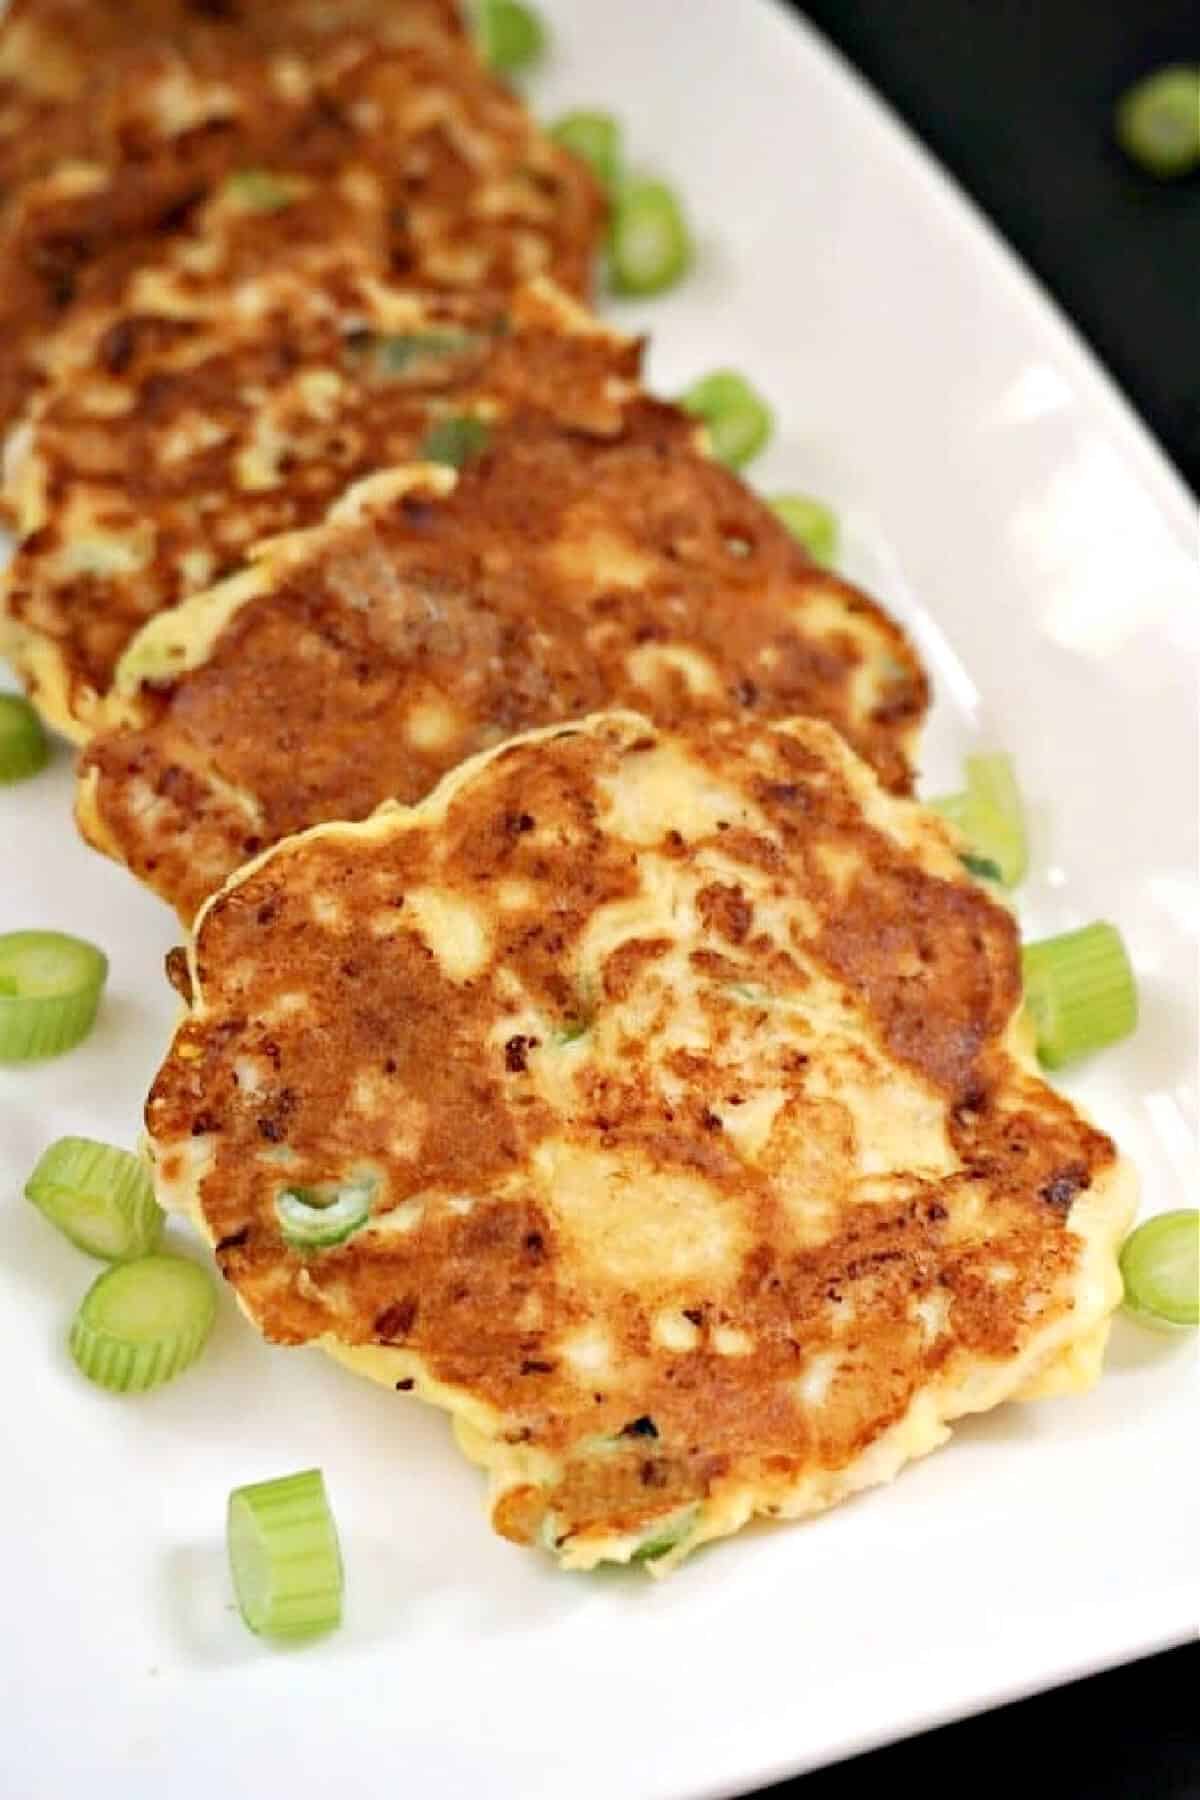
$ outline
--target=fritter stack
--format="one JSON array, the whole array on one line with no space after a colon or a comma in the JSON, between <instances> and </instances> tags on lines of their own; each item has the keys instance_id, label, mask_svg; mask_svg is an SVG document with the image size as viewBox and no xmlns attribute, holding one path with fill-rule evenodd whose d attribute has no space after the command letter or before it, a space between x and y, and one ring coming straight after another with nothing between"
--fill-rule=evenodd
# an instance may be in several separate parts
<instances>
[{"instance_id":1,"label":"fritter stack","mask_svg":"<svg viewBox=\"0 0 1200 1800\"><path fill-rule=\"evenodd\" d=\"M13 0L0 33L0 406L8 432L3 500L19 540L3 588L5 646L43 718L81 748L77 814L84 835L172 905L196 937L172 974L189 1009L147 1109L161 1195L197 1218L255 1323L279 1342L318 1341L370 1374L450 1408L465 1449L490 1468L496 1527L579 1568L607 1558L664 1566L760 1512L791 1517L831 1503L939 1443L953 1415L1090 1378L1117 1293L1113 1243L1128 1214L1128 1181L1111 1144L1038 1081L1015 1028L1021 985L1012 922L963 872L945 827L908 801L928 683L906 635L873 601L809 557L767 505L713 457L696 419L640 386L641 349L585 309L606 213L600 184L483 65L461 17L442 0Z\"/></svg>"}]
</instances>

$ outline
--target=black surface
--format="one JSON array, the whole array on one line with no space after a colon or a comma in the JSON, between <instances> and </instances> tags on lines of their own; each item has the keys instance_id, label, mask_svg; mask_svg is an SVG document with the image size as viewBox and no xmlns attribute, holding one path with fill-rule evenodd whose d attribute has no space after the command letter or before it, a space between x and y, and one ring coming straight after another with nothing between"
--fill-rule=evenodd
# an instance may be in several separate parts
<instances>
[{"instance_id":1,"label":"black surface","mask_svg":"<svg viewBox=\"0 0 1200 1800\"><path fill-rule=\"evenodd\" d=\"M1200 1757L1197 1750L1197 1718L1200 1707L1200 1652L1190 1646L1034 1698L763 1791L772 1800L863 1800L863 1796L904 1797L911 1790L925 1800L970 1800L976 1793L1008 1793L1025 1800L1195 1800L1200 1794Z\"/></svg>"},{"instance_id":2,"label":"black surface","mask_svg":"<svg viewBox=\"0 0 1200 1800\"><path fill-rule=\"evenodd\" d=\"M1111 106L1129 81L1169 60L1200 60L1200 0L815 0L799 9L844 52L952 172L1042 280L1109 368L1192 487L1200 492L1200 177L1162 185L1130 168L1110 141ZM934 1799L995 1786L1069 1800L1200 1800L1200 1652L1189 1646L999 1710L768 1790L773 1799L850 1800L912 1784Z\"/></svg>"}]
</instances>

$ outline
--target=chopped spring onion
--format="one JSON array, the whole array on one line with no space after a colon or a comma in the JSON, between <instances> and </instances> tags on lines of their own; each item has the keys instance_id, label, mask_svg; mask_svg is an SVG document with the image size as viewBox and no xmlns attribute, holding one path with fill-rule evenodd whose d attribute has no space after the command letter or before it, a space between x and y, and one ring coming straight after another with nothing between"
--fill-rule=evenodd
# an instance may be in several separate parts
<instances>
[{"instance_id":1,"label":"chopped spring onion","mask_svg":"<svg viewBox=\"0 0 1200 1800\"><path fill-rule=\"evenodd\" d=\"M292 205L298 196L293 183L279 178L266 170L250 168L234 172L228 179L229 190L240 206L247 210L268 213L282 210Z\"/></svg>"},{"instance_id":2,"label":"chopped spring onion","mask_svg":"<svg viewBox=\"0 0 1200 1800\"><path fill-rule=\"evenodd\" d=\"M702 419L706 425L713 455L729 468L738 469L763 449L771 434L773 422L772 413L763 399L740 374L729 370L719 370L693 384L681 397L681 403L688 412Z\"/></svg>"},{"instance_id":3,"label":"chopped spring onion","mask_svg":"<svg viewBox=\"0 0 1200 1800\"><path fill-rule=\"evenodd\" d=\"M828 506L808 496L797 494L783 494L769 500L770 507L789 532L816 561L827 564L833 561L837 551L838 525L836 516Z\"/></svg>"},{"instance_id":4,"label":"chopped spring onion","mask_svg":"<svg viewBox=\"0 0 1200 1800\"><path fill-rule=\"evenodd\" d=\"M963 792L934 798L928 801L928 805L962 834L966 835L966 822L969 812L967 793Z\"/></svg>"},{"instance_id":5,"label":"chopped spring onion","mask_svg":"<svg viewBox=\"0 0 1200 1800\"><path fill-rule=\"evenodd\" d=\"M1140 80L1127 91L1118 104L1115 120L1116 138L1127 155L1145 171L1162 179L1186 175L1200 166L1200 65L1170 65Z\"/></svg>"},{"instance_id":6,"label":"chopped spring onion","mask_svg":"<svg viewBox=\"0 0 1200 1800\"><path fill-rule=\"evenodd\" d=\"M1196 1327L1200 1322L1200 1213L1195 1209L1180 1209L1145 1220L1127 1239L1120 1254L1125 1309L1134 1317L1162 1329Z\"/></svg>"},{"instance_id":7,"label":"chopped spring onion","mask_svg":"<svg viewBox=\"0 0 1200 1800\"><path fill-rule=\"evenodd\" d=\"M1007 888L1019 884L1028 867L1028 850L1023 806L1011 758L1003 751L971 755L966 760L967 791L931 801L931 806L956 827L966 840L969 853L963 860L971 871L998 880Z\"/></svg>"},{"instance_id":8,"label":"chopped spring onion","mask_svg":"<svg viewBox=\"0 0 1200 1800\"><path fill-rule=\"evenodd\" d=\"M227 1546L236 1598L243 1620L253 1633L279 1639L308 1638L339 1625L342 1613L343 1572L338 1539L321 1472L315 1469L238 1488L230 1494L227 1513Z\"/></svg>"},{"instance_id":9,"label":"chopped spring onion","mask_svg":"<svg viewBox=\"0 0 1200 1800\"><path fill-rule=\"evenodd\" d=\"M25 1186L25 1196L81 1250L107 1261L125 1261L145 1256L158 1247L165 1216L155 1200L149 1171L140 1158L126 1151L82 1137L64 1137L44 1151Z\"/></svg>"},{"instance_id":10,"label":"chopped spring onion","mask_svg":"<svg viewBox=\"0 0 1200 1800\"><path fill-rule=\"evenodd\" d=\"M215 1313L215 1295L210 1276L194 1262L166 1255L151 1255L136 1261L118 1263L100 1275L83 1300L71 1327L69 1346L74 1361L88 1379L112 1391L124 1393L152 1389L175 1377L197 1358L209 1334Z\"/></svg>"},{"instance_id":11,"label":"chopped spring onion","mask_svg":"<svg viewBox=\"0 0 1200 1800\"><path fill-rule=\"evenodd\" d=\"M602 187L610 194L616 193L621 178L623 161L620 125L613 115L598 111L578 110L565 115L551 129L552 137L590 167Z\"/></svg>"},{"instance_id":12,"label":"chopped spring onion","mask_svg":"<svg viewBox=\"0 0 1200 1800\"><path fill-rule=\"evenodd\" d=\"M284 1240L293 1247L303 1249L327 1248L342 1242L366 1223L370 1214L372 1187L368 1182L346 1184L328 1192L314 1188L290 1188L278 1194L275 1204L276 1215Z\"/></svg>"},{"instance_id":13,"label":"chopped spring onion","mask_svg":"<svg viewBox=\"0 0 1200 1800\"><path fill-rule=\"evenodd\" d=\"M1026 1002L1034 1023L1039 1059L1048 1067L1057 1068L1089 1052L1113 1043L1132 1033L1137 1021L1137 998L1135 980L1121 936L1113 925L1099 921L1084 928L1024 946L1022 954Z\"/></svg>"},{"instance_id":14,"label":"chopped spring onion","mask_svg":"<svg viewBox=\"0 0 1200 1800\"><path fill-rule=\"evenodd\" d=\"M698 1505L693 1504L651 1527L649 1532L643 1541L633 1552L630 1560L635 1563L646 1563L658 1560L677 1547L689 1533L699 1513Z\"/></svg>"},{"instance_id":15,"label":"chopped spring onion","mask_svg":"<svg viewBox=\"0 0 1200 1800\"><path fill-rule=\"evenodd\" d=\"M959 858L965 869L977 879L1002 884L1002 877L999 865L989 858L977 856L967 851Z\"/></svg>"},{"instance_id":16,"label":"chopped spring onion","mask_svg":"<svg viewBox=\"0 0 1200 1800\"><path fill-rule=\"evenodd\" d=\"M613 200L608 250L610 282L616 292L631 296L656 295L678 282L689 267L693 254L690 234L680 202L669 187L656 180L638 179L625 182Z\"/></svg>"},{"instance_id":17,"label":"chopped spring onion","mask_svg":"<svg viewBox=\"0 0 1200 1800\"><path fill-rule=\"evenodd\" d=\"M19 931L0 936L0 1061L21 1062L51 1057L63 1053L82 1041L92 1029L108 968L106 956L92 945L70 935L45 931Z\"/></svg>"},{"instance_id":18,"label":"chopped spring onion","mask_svg":"<svg viewBox=\"0 0 1200 1800\"><path fill-rule=\"evenodd\" d=\"M447 330L385 335L374 339L375 365L381 375L398 376L421 364L450 358L471 350L482 340L475 334L462 331Z\"/></svg>"},{"instance_id":19,"label":"chopped spring onion","mask_svg":"<svg viewBox=\"0 0 1200 1800\"><path fill-rule=\"evenodd\" d=\"M501 73L511 73L527 68L540 59L546 49L547 33L543 21L535 11L518 0L479 0L476 10L476 38L480 53L490 68Z\"/></svg>"},{"instance_id":20,"label":"chopped spring onion","mask_svg":"<svg viewBox=\"0 0 1200 1800\"><path fill-rule=\"evenodd\" d=\"M594 977L586 975L579 980L576 991L574 1006L555 1035L556 1044L563 1045L578 1042L591 1030L596 1021L597 1006Z\"/></svg>"},{"instance_id":21,"label":"chopped spring onion","mask_svg":"<svg viewBox=\"0 0 1200 1800\"><path fill-rule=\"evenodd\" d=\"M30 703L23 696L5 693L0 695L0 785L23 780L39 772L48 760L49 749L41 721Z\"/></svg>"},{"instance_id":22,"label":"chopped spring onion","mask_svg":"<svg viewBox=\"0 0 1200 1800\"><path fill-rule=\"evenodd\" d=\"M420 455L423 460L461 469L466 462L486 448L490 435L487 423L476 416L464 414L449 416L439 420L430 428L420 447Z\"/></svg>"}]
</instances>

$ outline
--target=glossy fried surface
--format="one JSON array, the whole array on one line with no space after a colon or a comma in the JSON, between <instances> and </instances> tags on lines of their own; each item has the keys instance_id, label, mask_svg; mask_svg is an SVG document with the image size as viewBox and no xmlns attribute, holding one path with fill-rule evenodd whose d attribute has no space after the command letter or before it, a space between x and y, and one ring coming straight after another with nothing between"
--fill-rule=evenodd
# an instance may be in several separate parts
<instances>
[{"instance_id":1,"label":"glossy fried surface","mask_svg":"<svg viewBox=\"0 0 1200 1800\"><path fill-rule=\"evenodd\" d=\"M121 307L101 313L59 344L54 380L38 404L21 455L12 458L6 491L19 533L18 548L3 578L3 609L31 690L49 722L83 737L130 638L147 619L237 568L254 542L319 520L348 485L373 469L415 459L434 420L458 406L482 404L551 411L565 429L617 430L622 396L637 372L638 346L607 333L548 285L529 284L513 304L498 296L421 293L376 279L362 255L323 253L319 265L246 283L225 296L176 276L142 278Z\"/></svg>"},{"instance_id":2,"label":"glossy fried surface","mask_svg":"<svg viewBox=\"0 0 1200 1800\"><path fill-rule=\"evenodd\" d=\"M833 721L899 791L911 781L909 754L927 699L923 671L899 628L860 592L810 561L751 491L695 447L692 422L674 409L638 396L590 433L530 407L491 419L487 446L454 476L379 475L325 526L262 555L246 575L155 620L130 649L111 728L94 737L82 760L78 815L84 833L172 903L185 920L239 862L286 834L326 819L361 818L387 797L415 801L461 759L518 731L614 704L639 704L667 722L816 715Z\"/></svg>"},{"instance_id":3,"label":"glossy fried surface","mask_svg":"<svg viewBox=\"0 0 1200 1800\"><path fill-rule=\"evenodd\" d=\"M10 61L26 60L32 65L58 50L60 61L71 55L84 78L96 60L159 39L184 45L206 44L224 35L248 38L264 46L285 47L300 41L356 31L395 41L413 36L464 37L461 9L449 0L8 0L0 39L25 36L37 43L37 53L10 52Z\"/></svg>"},{"instance_id":4,"label":"glossy fried surface","mask_svg":"<svg viewBox=\"0 0 1200 1800\"><path fill-rule=\"evenodd\" d=\"M235 58L248 52L320 48L337 38L356 36L387 44L424 43L438 47L467 46L460 10L448 0L9 0L0 23L0 192L17 181L47 171L64 158L95 153L93 112L98 98L120 81L123 63L135 71L147 51L179 51L191 56Z\"/></svg>"},{"instance_id":5,"label":"glossy fried surface","mask_svg":"<svg viewBox=\"0 0 1200 1800\"><path fill-rule=\"evenodd\" d=\"M277 267L297 250L347 241L373 254L379 268L419 285L452 290L508 290L522 279L547 271L572 291L585 292L602 212L599 192L587 170L541 133L519 101L483 71L470 47L431 36L391 43L343 36L265 50L241 36L185 49L156 42L116 57L72 112L69 141L44 172L13 187L0 213L0 419L11 421L40 377L47 338L83 301L114 301L134 269L166 258L182 262L199 285L220 285ZM257 199L236 179L247 171L272 174L275 189L259 187Z\"/></svg>"},{"instance_id":6,"label":"glossy fried surface","mask_svg":"<svg viewBox=\"0 0 1200 1800\"><path fill-rule=\"evenodd\" d=\"M943 1441L946 1419L1034 1388L1053 1363L1103 1326L1120 1293L1114 1246L1130 1210L1126 1180L1111 1143L1036 1075L1013 1029L1021 979L1015 923L964 872L938 821L887 794L827 726L712 723L675 735L625 713L518 740L458 771L422 805L296 837L240 874L202 913L191 967L192 1001L146 1109L161 1195L198 1216L249 1315L274 1342L326 1341L364 1372L418 1392L455 1412L464 1447L492 1470L494 1524L509 1537L548 1544L572 1567L644 1552L666 1531L668 1559L753 1514L811 1512ZM282 1189L327 1196L349 1181L371 1189L370 1222L341 1245L303 1252L284 1242L275 1205Z\"/></svg>"}]
</instances>

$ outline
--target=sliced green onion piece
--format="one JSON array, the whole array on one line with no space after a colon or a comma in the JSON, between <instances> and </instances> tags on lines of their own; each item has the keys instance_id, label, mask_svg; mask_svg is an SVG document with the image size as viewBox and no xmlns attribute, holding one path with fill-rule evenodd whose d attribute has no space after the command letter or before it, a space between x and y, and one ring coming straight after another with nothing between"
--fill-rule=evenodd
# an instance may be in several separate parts
<instances>
[{"instance_id":1,"label":"sliced green onion piece","mask_svg":"<svg viewBox=\"0 0 1200 1800\"><path fill-rule=\"evenodd\" d=\"M1024 810L1012 760L1005 752L990 752L968 756L966 760L967 794L970 822L968 830L976 854L997 864L1003 884L1011 887L1019 883L1028 868L1028 854Z\"/></svg>"},{"instance_id":2,"label":"sliced green onion piece","mask_svg":"<svg viewBox=\"0 0 1200 1800\"><path fill-rule=\"evenodd\" d=\"M342 1242L366 1223L370 1215L372 1185L367 1183L349 1183L328 1192L314 1188L290 1188L279 1194L275 1203L276 1214L284 1240L293 1247L303 1249L326 1248Z\"/></svg>"},{"instance_id":3,"label":"sliced green onion piece","mask_svg":"<svg viewBox=\"0 0 1200 1800\"><path fill-rule=\"evenodd\" d=\"M1017 886L1029 866L1024 809L1011 758L999 751L970 756L966 759L967 789L965 793L936 798L928 804L954 825L967 841L970 854L962 858L972 872L990 875L1007 887ZM996 876L976 865L992 865Z\"/></svg>"},{"instance_id":4,"label":"sliced green onion piece","mask_svg":"<svg viewBox=\"0 0 1200 1800\"><path fill-rule=\"evenodd\" d=\"M282 210L293 204L298 195L294 183L283 180L266 170L250 168L234 172L228 179L229 190L238 203L247 210L268 213Z\"/></svg>"},{"instance_id":5,"label":"sliced green onion piece","mask_svg":"<svg viewBox=\"0 0 1200 1800\"><path fill-rule=\"evenodd\" d=\"M0 785L23 780L39 772L48 760L49 748L41 722L35 710L23 696L3 692L0 696Z\"/></svg>"},{"instance_id":6,"label":"sliced green onion piece","mask_svg":"<svg viewBox=\"0 0 1200 1800\"><path fill-rule=\"evenodd\" d=\"M614 198L609 239L610 282L616 292L632 296L649 296L665 290L680 280L692 261L692 243L682 207L671 189L657 180L641 179L626 182Z\"/></svg>"},{"instance_id":7,"label":"sliced green onion piece","mask_svg":"<svg viewBox=\"0 0 1200 1800\"><path fill-rule=\"evenodd\" d=\"M677 1513L651 1527L649 1533L640 1545L634 1550L630 1559L634 1563L645 1563L655 1561L664 1556L679 1545L692 1529L700 1510L697 1503L683 1508Z\"/></svg>"},{"instance_id":8,"label":"sliced green onion piece","mask_svg":"<svg viewBox=\"0 0 1200 1800\"><path fill-rule=\"evenodd\" d=\"M967 871L977 879L1002 884L1002 877L999 865L991 859L965 852L959 859Z\"/></svg>"},{"instance_id":9,"label":"sliced green onion piece","mask_svg":"<svg viewBox=\"0 0 1200 1800\"><path fill-rule=\"evenodd\" d=\"M577 110L562 117L550 130L553 138L590 167L603 188L611 194L616 192L621 178L623 159L620 125L613 115L599 111Z\"/></svg>"},{"instance_id":10,"label":"sliced green onion piece","mask_svg":"<svg viewBox=\"0 0 1200 1800\"><path fill-rule=\"evenodd\" d=\"M1039 1058L1047 1067L1057 1068L1089 1052L1119 1041L1133 1031L1137 1021L1137 998L1135 980L1121 936L1113 925L1099 921L1081 929L1026 945L1022 953L1026 1002L1033 1018Z\"/></svg>"},{"instance_id":11,"label":"sliced green onion piece","mask_svg":"<svg viewBox=\"0 0 1200 1800\"><path fill-rule=\"evenodd\" d=\"M421 364L452 358L474 348L481 341L477 334L452 330L417 333L384 335L374 340L375 366L384 376L398 376Z\"/></svg>"},{"instance_id":12,"label":"sliced green onion piece","mask_svg":"<svg viewBox=\"0 0 1200 1800\"><path fill-rule=\"evenodd\" d=\"M1145 171L1162 179L1186 175L1200 166L1200 65L1177 64L1163 68L1133 85L1118 103L1115 122L1117 139L1125 153Z\"/></svg>"},{"instance_id":13,"label":"sliced green onion piece","mask_svg":"<svg viewBox=\"0 0 1200 1800\"><path fill-rule=\"evenodd\" d=\"M1124 1307L1131 1315L1151 1325L1165 1329L1194 1327L1200 1324L1200 1213L1195 1209L1179 1209L1146 1220L1127 1238L1120 1255L1120 1266L1124 1284Z\"/></svg>"},{"instance_id":14,"label":"sliced green onion piece","mask_svg":"<svg viewBox=\"0 0 1200 1800\"><path fill-rule=\"evenodd\" d=\"M253 1633L279 1639L308 1638L337 1626L342 1616L343 1572L338 1539L321 1472L315 1469L238 1488L230 1494L227 1512L227 1546L235 1593L243 1621Z\"/></svg>"},{"instance_id":15,"label":"sliced green onion piece","mask_svg":"<svg viewBox=\"0 0 1200 1800\"><path fill-rule=\"evenodd\" d=\"M420 455L423 460L447 465L460 470L468 460L486 449L490 434L486 421L472 415L455 415L438 420L427 433L420 448Z\"/></svg>"},{"instance_id":16,"label":"sliced green onion piece","mask_svg":"<svg viewBox=\"0 0 1200 1800\"><path fill-rule=\"evenodd\" d=\"M827 564L832 562L837 552L838 524L836 516L830 508L816 499L801 494L783 494L769 500L770 507L789 532L815 560Z\"/></svg>"},{"instance_id":17,"label":"sliced green onion piece","mask_svg":"<svg viewBox=\"0 0 1200 1800\"><path fill-rule=\"evenodd\" d=\"M108 969L107 958L91 944L67 934L43 931L19 931L0 936L0 1061L20 1062L52 1057L67 1051L83 1040L92 1028Z\"/></svg>"},{"instance_id":18,"label":"sliced green onion piece","mask_svg":"<svg viewBox=\"0 0 1200 1800\"><path fill-rule=\"evenodd\" d=\"M682 407L706 423L713 456L729 468L739 469L763 448L771 435L773 420L771 412L763 399L740 374L729 370L719 370L693 384L681 397Z\"/></svg>"},{"instance_id":19,"label":"sliced green onion piece","mask_svg":"<svg viewBox=\"0 0 1200 1800\"><path fill-rule=\"evenodd\" d=\"M966 821L969 815L968 798L965 792L956 794L934 797L927 801L928 806L965 835Z\"/></svg>"},{"instance_id":20,"label":"sliced green onion piece","mask_svg":"<svg viewBox=\"0 0 1200 1800\"><path fill-rule=\"evenodd\" d=\"M545 26L538 13L518 0L479 0L476 10L476 36L480 54L491 69L503 73L512 73L529 67L544 54L548 37Z\"/></svg>"},{"instance_id":21,"label":"sliced green onion piece","mask_svg":"<svg viewBox=\"0 0 1200 1800\"><path fill-rule=\"evenodd\" d=\"M178 1257L155 1255L117 1264L100 1275L86 1295L71 1326L69 1346L74 1361L88 1379L114 1392L146 1391L161 1385L187 1368L198 1356L210 1332L215 1312L215 1295L211 1279L199 1265Z\"/></svg>"},{"instance_id":22,"label":"sliced green onion piece","mask_svg":"<svg viewBox=\"0 0 1200 1800\"><path fill-rule=\"evenodd\" d=\"M150 1173L141 1159L127 1151L82 1137L64 1137L45 1150L25 1185L25 1196L81 1250L107 1261L123 1261L145 1256L159 1246L165 1216L155 1201Z\"/></svg>"}]
</instances>

